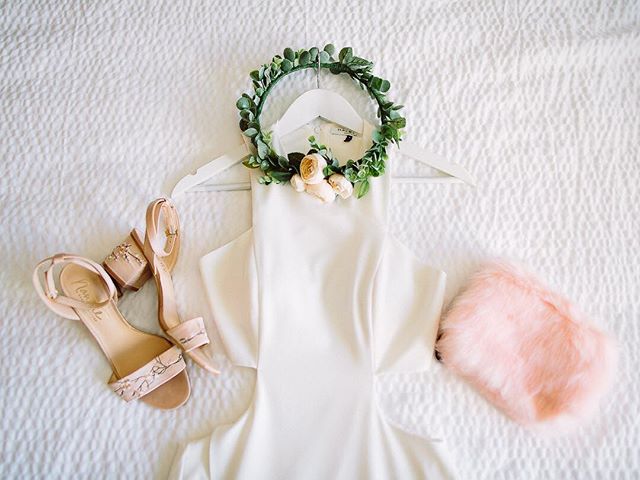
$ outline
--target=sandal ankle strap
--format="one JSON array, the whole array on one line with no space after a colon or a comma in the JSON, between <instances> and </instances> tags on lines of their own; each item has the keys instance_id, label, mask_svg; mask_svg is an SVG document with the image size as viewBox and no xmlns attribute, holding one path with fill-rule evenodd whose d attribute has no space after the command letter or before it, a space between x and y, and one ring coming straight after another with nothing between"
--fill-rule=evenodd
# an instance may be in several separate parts
<instances>
[{"instance_id":1,"label":"sandal ankle strap","mask_svg":"<svg viewBox=\"0 0 640 480\"><path fill-rule=\"evenodd\" d=\"M162 258L170 256L175 246L179 232L179 221L177 212L173 203L167 198L160 198L155 200L148 206L146 214L146 230L144 242L144 248L146 252L150 248L156 256ZM166 225L165 237L166 239L164 245L160 244L158 232L158 228L161 216L163 217Z\"/></svg>"},{"instance_id":2,"label":"sandal ankle strap","mask_svg":"<svg viewBox=\"0 0 640 480\"><path fill-rule=\"evenodd\" d=\"M81 320L75 311L78 309L92 310L103 307L113 300L117 300L117 290L112 280L102 266L86 258L71 254L59 253L42 261L36 266L32 278L33 284L39 296L46 306L62 317L73 320ZM109 294L108 298L101 302L85 302L62 295L57 290L53 273L53 266L72 263L97 274ZM41 270L45 281L41 282L40 275Z\"/></svg>"}]
</instances>

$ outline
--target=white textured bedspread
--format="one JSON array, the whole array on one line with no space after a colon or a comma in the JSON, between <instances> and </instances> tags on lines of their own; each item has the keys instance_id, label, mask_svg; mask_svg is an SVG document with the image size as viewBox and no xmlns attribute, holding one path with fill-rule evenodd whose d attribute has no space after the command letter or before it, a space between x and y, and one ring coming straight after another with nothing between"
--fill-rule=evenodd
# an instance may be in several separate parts
<instances>
[{"instance_id":1,"label":"white textured bedspread","mask_svg":"<svg viewBox=\"0 0 640 480\"><path fill-rule=\"evenodd\" d=\"M376 61L376 71L392 83L390 98L406 106L407 137L467 167L478 179L477 189L458 185L394 185L391 231L421 258L449 273L448 302L483 258L503 255L521 260L589 313L596 324L619 338L621 357L617 380L598 417L574 436L543 440L507 420L466 385L439 366L429 373L388 377L383 387L384 408L402 426L446 438L458 460L462 477L467 479L636 478L640 475L640 97L640 4L636 1L339 1L175 1L171 2L9 1L0 2L0 478L164 478L180 443L208 434L215 425L233 420L247 407L253 388L253 372L231 366L216 346L222 376L215 378L189 364L193 393L187 405L173 412L156 411L143 404L125 404L108 390L109 365L83 325L58 318L41 304L31 286L31 270L39 259L64 250L100 260L135 226L142 227L147 202L170 191L179 178L241 142L234 101L251 84L247 73L286 47L305 48L330 42ZM209 315L196 263L202 255L236 237L251 225L250 197L247 192L185 194L176 200L181 216L184 247L175 273L180 309L185 316ZM138 327L158 332L155 289L151 283L121 301L121 311ZM282 82L265 112L273 121L299 93L316 86L312 72ZM348 81L323 72L321 83L349 95L358 109L370 116L369 99ZM394 154L395 169L412 171L411 161Z\"/></svg>"}]
</instances>

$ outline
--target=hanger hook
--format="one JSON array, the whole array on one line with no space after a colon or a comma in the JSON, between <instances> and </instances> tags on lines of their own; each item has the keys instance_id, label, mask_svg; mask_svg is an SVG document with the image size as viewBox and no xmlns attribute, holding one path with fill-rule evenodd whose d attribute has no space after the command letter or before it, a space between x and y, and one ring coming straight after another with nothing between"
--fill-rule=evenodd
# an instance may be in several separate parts
<instances>
[{"instance_id":1,"label":"hanger hook","mask_svg":"<svg viewBox=\"0 0 640 480\"><path fill-rule=\"evenodd\" d=\"M318 66L317 64L316 79L317 89L320 89L320 74L321 68L320 55L318 51L317 60Z\"/></svg>"}]
</instances>

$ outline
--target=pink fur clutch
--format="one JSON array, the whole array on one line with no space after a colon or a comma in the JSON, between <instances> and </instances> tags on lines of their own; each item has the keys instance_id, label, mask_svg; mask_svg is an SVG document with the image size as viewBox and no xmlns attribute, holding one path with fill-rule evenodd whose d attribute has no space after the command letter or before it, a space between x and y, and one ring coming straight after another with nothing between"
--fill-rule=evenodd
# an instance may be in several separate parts
<instances>
[{"instance_id":1,"label":"pink fur clutch","mask_svg":"<svg viewBox=\"0 0 640 480\"><path fill-rule=\"evenodd\" d=\"M569 430L594 412L602 395L607 391L615 367L617 355L614 341L605 334L589 325L585 317L565 298L551 291L529 273L513 265L497 262L487 265L472 277L467 287L455 300L443 319L437 350L444 364L466 380L498 408L519 423L556 432Z\"/></svg>"}]
</instances>

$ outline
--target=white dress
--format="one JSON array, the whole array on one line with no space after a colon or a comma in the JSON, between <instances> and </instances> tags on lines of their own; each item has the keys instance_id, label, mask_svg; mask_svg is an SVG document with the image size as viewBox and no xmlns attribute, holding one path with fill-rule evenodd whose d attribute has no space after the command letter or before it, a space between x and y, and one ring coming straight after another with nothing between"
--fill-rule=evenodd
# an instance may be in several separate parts
<instances>
[{"instance_id":1,"label":"white dress","mask_svg":"<svg viewBox=\"0 0 640 480\"><path fill-rule=\"evenodd\" d=\"M255 395L248 409L233 423L220 425L207 438L188 444L172 466L172 478L259 479L358 479L453 478L453 474L442 443L410 433L391 423L377 401L376 384L380 374L426 370L433 360L433 349L445 286L445 273L418 262L409 251L389 235L385 227L390 174L373 180L369 193L359 201L354 197L324 205L307 193L297 193L288 185L261 186L254 171L252 178L253 227L230 243L206 255L201 261L201 271L215 322L230 360L235 364L256 369ZM331 133L323 129L319 139L348 157L347 147L359 156L364 142L355 138L352 146L332 144ZM306 151L308 132L304 131L288 146L293 150Z\"/></svg>"}]
</instances>

